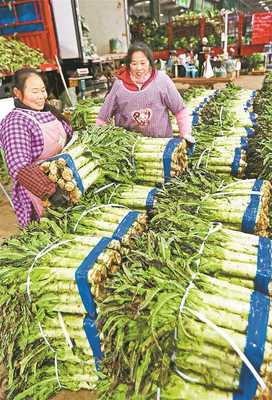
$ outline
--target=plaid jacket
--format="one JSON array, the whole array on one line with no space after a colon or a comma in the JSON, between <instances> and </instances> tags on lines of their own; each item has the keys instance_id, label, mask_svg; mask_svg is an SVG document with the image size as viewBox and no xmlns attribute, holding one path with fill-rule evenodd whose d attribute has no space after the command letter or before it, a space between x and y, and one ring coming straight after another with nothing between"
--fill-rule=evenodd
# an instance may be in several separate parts
<instances>
[{"instance_id":1,"label":"plaid jacket","mask_svg":"<svg viewBox=\"0 0 272 400\"><path fill-rule=\"evenodd\" d=\"M21 227L26 227L33 218L33 210L32 203L28 196L26 191L22 185L18 182L17 177L18 172L23 168L32 164L39 158L43 150L43 136L40 127L27 115L31 115L41 123L46 123L52 121L56 118L50 111L41 112L24 109L20 109L20 114L13 110L0 122L0 146L4 151L9 173L13 180L13 202L18 222ZM63 126L69 138L72 134L72 128L62 120Z\"/></svg>"}]
</instances>

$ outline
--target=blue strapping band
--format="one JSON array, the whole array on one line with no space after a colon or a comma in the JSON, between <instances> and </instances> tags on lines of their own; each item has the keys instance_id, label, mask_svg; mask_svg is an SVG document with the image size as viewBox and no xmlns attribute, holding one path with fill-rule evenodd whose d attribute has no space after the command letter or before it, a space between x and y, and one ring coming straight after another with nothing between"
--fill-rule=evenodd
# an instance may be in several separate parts
<instances>
[{"instance_id":1,"label":"blue strapping band","mask_svg":"<svg viewBox=\"0 0 272 400\"><path fill-rule=\"evenodd\" d=\"M241 149L243 150L247 150L248 148L248 138L246 136L242 136L240 140L241 145Z\"/></svg>"},{"instance_id":2,"label":"blue strapping band","mask_svg":"<svg viewBox=\"0 0 272 400\"><path fill-rule=\"evenodd\" d=\"M236 149L235 147L234 157L231 168L231 175L235 177L238 175L240 165L241 155L241 149L242 148L238 147Z\"/></svg>"},{"instance_id":3,"label":"blue strapping band","mask_svg":"<svg viewBox=\"0 0 272 400\"><path fill-rule=\"evenodd\" d=\"M253 128L246 127L245 130L246 128L247 136L250 137L251 137L255 135L255 132Z\"/></svg>"},{"instance_id":4,"label":"blue strapping band","mask_svg":"<svg viewBox=\"0 0 272 400\"><path fill-rule=\"evenodd\" d=\"M259 291L267 295L269 294L269 284L271 279L272 267L272 243L270 239L264 237L260 237L258 246L257 265L257 271L255 279L255 290Z\"/></svg>"},{"instance_id":5,"label":"blue strapping band","mask_svg":"<svg viewBox=\"0 0 272 400\"><path fill-rule=\"evenodd\" d=\"M192 114L193 116L192 121L192 125L198 125L199 121L199 117L198 113L194 112Z\"/></svg>"},{"instance_id":6,"label":"blue strapping band","mask_svg":"<svg viewBox=\"0 0 272 400\"><path fill-rule=\"evenodd\" d=\"M179 138L173 138L169 140L164 150L163 157L164 177L164 181L166 182L170 180L171 176L171 169L172 155L177 146L181 141L181 139Z\"/></svg>"},{"instance_id":7,"label":"blue strapping band","mask_svg":"<svg viewBox=\"0 0 272 400\"><path fill-rule=\"evenodd\" d=\"M153 209L154 205L154 203L155 197L158 191L158 188L152 188L148 193L146 200L146 207L147 211L151 211Z\"/></svg>"},{"instance_id":8,"label":"blue strapping band","mask_svg":"<svg viewBox=\"0 0 272 400\"><path fill-rule=\"evenodd\" d=\"M72 170L74 178L76 182L78 187L83 195L84 191L84 188L83 183L75 165L73 159L69 154L65 153L61 153L61 154L56 155L58 156L51 157L48 159L49 161L54 160L56 160L60 158L63 158L66 162L69 168Z\"/></svg>"},{"instance_id":9,"label":"blue strapping band","mask_svg":"<svg viewBox=\"0 0 272 400\"><path fill-rule=\"evenodd\" d=\"M256 113L252 112L248 113L250 114L250 118L251 120L256 122L257 117Z\"/></svg>"},{"instance_id":10,"label":"blue strapping band","mask_svg":"<svg viewBox=\"0 0 272 400\"><path fill-rule=\"evenodd\" d=\"M88 255L83 261L78 268L75 273L75 279L77 284L78 290L87 313L94 319L96 315L96 307L90 288L91 285L88 281L88 273L94 265L99 255L103 252L110 242L111 242L112 238L103 237L91 251Z\"/></svg>"},{"instance_id":11,"label":"blue strapping band","mask_svg":"<svg viewBox=\"0 0 272 400\"><path fill-rule=\"evenodd\" d=\"M252 105L252 100L248 100L246 103L246 105L249 109Z\"/></svg>"},{"instance_id":12,"label":"blue strapping band","mask_svg":"<svg viewBox=\"0 0 272 400\"><path fill-rule=\"evenodd\" d=\"M251 194L250 196L250 200L248 205L243 216L241 231L247 233L254 233L258 211L261 196L257 194ZM256 179L252 189L252 191L256 192L260 192L261 189L263 184L263 180Z\"/></svg>"},{"instance_id":13,"label":"blue strapping band","mask_svg":"<svg viewBox=\"0 0 272 400\"><path fill-rule=\"evenodd\" d=\"M122 238L128 231L131 226L135 221L138 217L140 213L136 211L129 211L120 223L114 232L112 236L113 239L118 240L122 240Z\"/></svg>"},{"instance_id":14,"label":"blue strapping band","mask_svg":"<svg viewBox=\"0 0 272 400\"><path fill-rule=\"evenodd\" d=\"M102 351L101 350L101 344L99 334L96 325L95 321L88 316L87 315L84 319L83 324L83 328L84 330L90 346L92 350L94 358L95 358L96 369L99 370L100 368L100 363L102 359L103 355Z\"/></svg>"},{"instance_id":15,"label":"blue strapping band","mask_svg":"<svg viewBox=\"0 0 272 400\"><path fill-rule=\"evenodd\" d=\"M190 146L187 146L187 155L190 157L193 155L196 147L196 143L191 143Z\"/></svg>"},{"instance_id":16,"label":"blue strapping band","mask_svg":"<svg viewBox=\"0 0 272 400\"><path fill-rule=\"evenodd\" d=\"M265 346L266 340L270 306L270 299L263 294L256 291L254 291L251 296L250 305L250 309L248 319L247 335L244 353L248 359L252 364L257 372L259 373L263 362ZM256 394L257 386L257 381L247 366L243 362L240 374L239 387L238 391L233 394L233 400L252 400Z\"/></svg>"},{"instance_id":17,"label":"blue strapping band","mask_svg":"<svg viewBox=\"0 0 272 400\"><path fill-rule=\"evenodd\" d=\"M256 114L253 112L251 112L249 113L251 122L252 122L253 126L256 126L257 122Z\"/></svg>"}]
</instances>

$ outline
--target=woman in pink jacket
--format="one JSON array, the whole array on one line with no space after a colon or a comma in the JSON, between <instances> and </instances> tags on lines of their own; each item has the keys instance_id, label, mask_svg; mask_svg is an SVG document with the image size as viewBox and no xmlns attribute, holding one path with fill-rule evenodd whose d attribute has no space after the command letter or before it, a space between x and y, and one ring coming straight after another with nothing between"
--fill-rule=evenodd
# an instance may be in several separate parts
<instances>
[{"instance_id":1,"label":"woman in pink jacket","mask_svg":"<svg viewBox=\"0 0 272 400\"><path fill-rule=\"evenodd\" d=\"M152 51L143 43L135 43L129 48L126 60L126 66L120 70L110 92L107 96L98 116L97 121L97 125L102 125L107 123L114 116L116 126L124 127L126 129L140 132L145 136L162 138L172 137L173 134L169 117L169 111L175 115L180 133L180 137L191 143L196 142L192 136L192 128L191 119L184 103L172 80L163 71L157 71L155 67L152 55Z\"/></svg>"}]
</instances>

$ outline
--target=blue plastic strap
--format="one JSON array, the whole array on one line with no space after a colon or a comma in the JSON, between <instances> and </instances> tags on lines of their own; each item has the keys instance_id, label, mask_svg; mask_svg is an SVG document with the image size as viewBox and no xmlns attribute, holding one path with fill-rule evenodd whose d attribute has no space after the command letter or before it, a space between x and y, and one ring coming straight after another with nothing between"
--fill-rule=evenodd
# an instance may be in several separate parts
<instances>
[{"instance_id":1,"label":"blue plastic strap","mask_svg":"<svg viewBox=\"0 0 272 400\"><path fill-rule=\"evenodd\" d=\"M158 191L158 188L152 188L148 193L146 200L146 207L147 211L151 211L153 209L154 205L154 203L155 197Z\"/></svg>"},{"instance_id":2,"label":"blue plastic strap","mask_svg":"<svg viewBox=\"0 0 272 400\"><path fill-rule=\"evenodd\" d=\"M88 281L88 273L93 267L99 255L103 252L110 242L111 242L112 238L103 237L97 244L90 252L80 265L75 274L75 279L77 284L78 290L87 313L94 319L96 315L96 307L90 288L91 285Z\"/></svg>"},{"instance_id":3,"label":"blue plastic strap","mask_svg":"<svg viewBox=\"0 0 272 400\"><path fill-rule=\"evenodd\" d=\"M101 348L101 344L99 334L96 325L95 321L88 316L87 315L84 319L83 324L83 328L84 330L90 346L92 350L94 358L95 358L96 369L99 370L100 368L100 363L102 359L103 355Z\"/></svg>"},{"instance_id":4,"label":"blue plastic strap","mask_svg":"<svg viewBox=\"0 0 272 400\"><path fill-rule=\"evenodd\" d=\"M246 128L247 136L250 137L251 137L255 135L255 132L253 128L246 127L245 130Z\"/></svg>"},{"instance_id":5,"label":"blue plastic strap","mask_svg":"<svg viewBox=\"0 0 272 400\"><path fill-rule=\"evenodd\" d=\"M249 99L246 103L247 108L250 108L252 105L252 101L250 100Z\"/></svg>"},{"instance_id":6,"label":"blue plastic strap","mask_svg":"<svg viewBox=\"0 0 272 400\"><path fill-rule=\"evenodd\" d=\"M128 231L131 226L135 221L138 217L140 213L136 211L131 211L126 214L126 215L113 233L112 238L116 240L122 240L122 238Z\"/></svg>"},{"instance_id":7,"label":"blue plastic strap","mask_svg":"<svg viewBox=\"0 0 272 400\"><path fill-rule=\"evenodd\" d=\"M242 226L241 228L243 232L248 233L253 233L255 229L256 224L256 220L261 196L257 194L251 194L249 203L247 207L243 216L242 222ZM260 180L256 179L252 189L253 192L260 192L261 189L263 184L263 180Z\"/></svg>"},{"instance_id":8,"label":"blue plastic strap","mask_svg":"<svg viewBox=\"0 0 272 400\"><path fill-rule=\"evenodd\" d=\"M234 158L232 163L231 170L231 175L235 177L238 175L240 165L241 155L241 149L242 148L239 147L235 148Z\"/></svg>"},{"instance_id":9,"label":"blue plastic strap","mask_svg":"<svg viewBox=\"0 0 272 400\"><path fill-rule=\"evenodd\" d=\"M257 260L257 271L255 279L255 290L256 290L268 295L269 293L269 284L271 279L272 267L272 243L270 239L262 237L260 237L259 240Z\"/></svg>"},{"instance_id":10,"label":"blue plastic strap","mask_svg":"<svg viewBox=\"0 0 272 400\"><path fill-rule=\"evenodd\" d=\"M56 155L58 156L51 157L48 159L49 161L54 160L56 160L60 158L63 158L66 162L69 168L72 170L74 178L76 182L78 187L83 195L84 191L84 188L83 183L75 165L73 159L69 154L65 153L61 153L61 154Z\"/></svg>"},{"instance_id":11,"label":"blue plastic strap","mask_svg":"<svg viewBox=\"0 0 272 400\"><path fill-rule=\"evenodd\" d=\"M192 125L198 125L199 121L199 117L198 113L194 112L193 111L192 117L193 115L192 121Z\"/></svg>"},{"instance_id":12,"label":"blue plastic strap","mask_svg":"<svg viewBox=\"0 0 272 400\"><path fill-rule=\"evenodd\" d=\"M166 182L170 180L171 176L171 169L172 155L177 146L181 141L181 139L179 138L174 138L169 140L164 150L163 157L164 177L164 181Z\"/></svg>"},{"instance_id":13,"label":"blue plastic strap","mask_svg":"<svg viewBox=\"0 0 272 400\"><path fill-rule=\"evenodd\" d=\"M243 150L247 150L248 148L248 138L246 136L242 136L240 140L241 145L241 149Z\"/></svg>"},{"instance_id":14,"label":"blue plastic strap","mask_svg":"<svg viewBox=\"0 0 272 400\"><path fill-rule=\"evenodd\" d=\"M187 154L190 158L192 156L195 150L196 144L197 143L191 143L190 146L187 147Z\"/></svg>"},{"instance_id":15,"label":"blue plastic strap","mask_svg":"<svg viewBox=\"0 0 272 400\"><path fill-rule=\"evenodd\" d=\"M270 303L270 299L263 294L256 291L254 291L251 296L250 304L250 308L248 320L247 335L244 353L248 359L252 364L257 372L259 373L263 362L269 315ZM247 366L243 362L240 374L239 387L238 391L233 394L233 400L252 400L256 394L257 386L257 381Z\"/></svg>"},{"instance_id":16,"label":"blue plastic strap","mask_svg":"<svg viewBox=\"0 0 272 400\"><path fill-rule=\"evenodd\" d=\"M254 112L250 112L249 115L250 115L250 119L254 127L255 125L256 127L257 122L256 115Z\"/></svg>"}]
</instances>

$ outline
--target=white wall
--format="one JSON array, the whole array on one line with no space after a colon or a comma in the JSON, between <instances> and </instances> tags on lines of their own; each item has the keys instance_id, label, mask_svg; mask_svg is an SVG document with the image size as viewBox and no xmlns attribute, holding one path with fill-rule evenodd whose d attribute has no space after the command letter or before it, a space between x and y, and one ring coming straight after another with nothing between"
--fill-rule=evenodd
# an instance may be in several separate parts
<instances>
[{"instance_id":1,"label":"white wall","mask_svg":"<svg viewBox=\"0 0 272 400\"><path fill-rule=\"evenodd\" d=\"M109 44L109 40L113 38L118 38L123 42L124 46L123 51L126 51L128 42L126 20L126 0L79 0L80 14L84 16L89 26L92 38L95 45L96 45L98 54L101 55L106 54L110 52Z\"/></svg>"},{"instance_id":2,"label":"white wall","mask_svg":"<svg viewBox=\"0 0 272 400\"><path fill-rule=\"evenodd\" d=\"M0 99L0 121L11 111L13 110L14 106L14 99L12 98L3 98L5 99Z\"/></svg>"}]
</instances>

